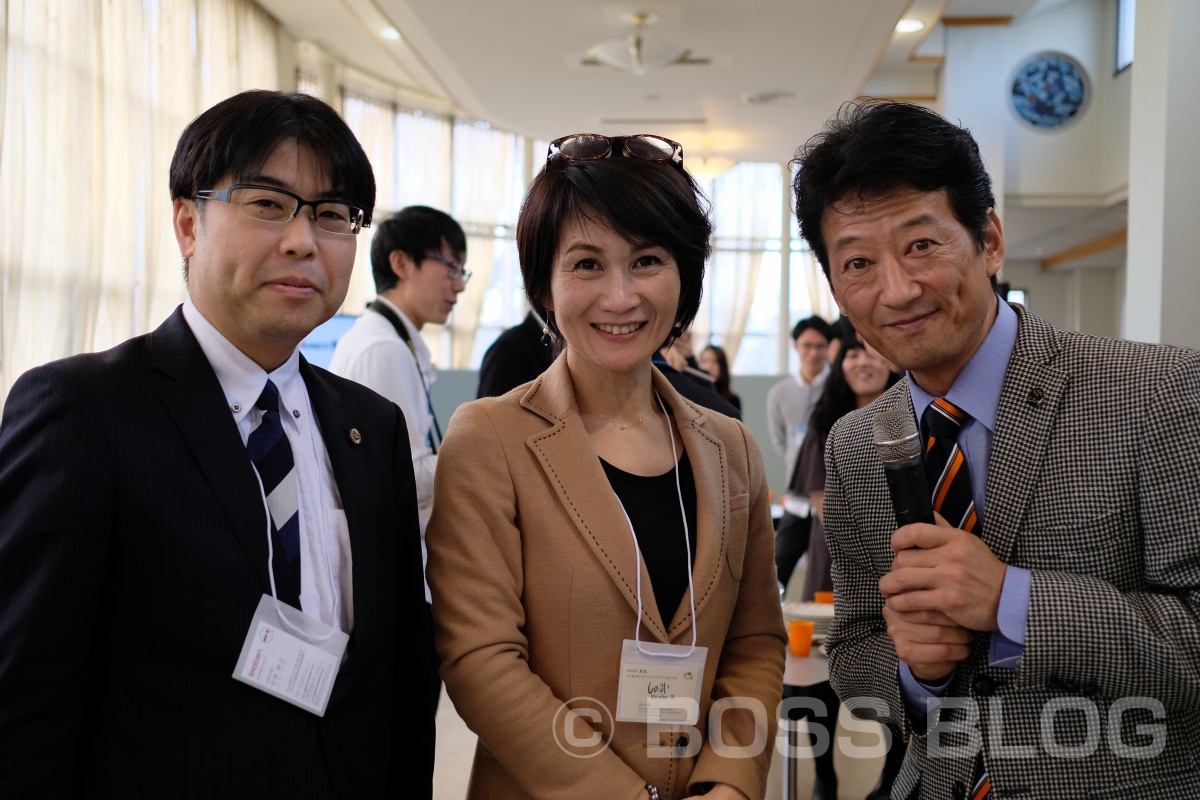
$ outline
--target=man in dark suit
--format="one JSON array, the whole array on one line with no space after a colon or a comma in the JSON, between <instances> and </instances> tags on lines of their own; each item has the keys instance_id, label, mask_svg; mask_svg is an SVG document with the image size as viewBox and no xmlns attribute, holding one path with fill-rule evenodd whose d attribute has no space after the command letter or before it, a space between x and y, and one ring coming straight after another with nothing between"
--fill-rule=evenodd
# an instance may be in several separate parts
<instances>
[{"instance_id":1,"label":"man in dark suit","mask_svg":"<svg viewBox=\"0 0 1200 800\"><path fill-rule=\"evenodd\" d=\"M499 396L538 377L553 361L556 351L549 334L543 332L544 323L539 320L534 312L530 310L520 324L502 332L485 353L480 366L477 398Z\"/></svg>"},{"instance_id":2,"label":"man in dark suit","mask_svg":"<svg viewBox=\"0 0 1200 800\"><path fill-rule=\"evenodd\" d=\"M307 364L296 349L305 335L337 310L346 294L360 225L368 225L376 188L367 156L333 108L307 95L256 91L233 96L200 115L182 134L170 170L174 228L183 259L189 299L156 330L103 353L76 356L29 371L13 385L0 426L0 796L430 797L434 724L428 692L430 620L424 603L413 474L404 419L397 407L362 387ZM299 639L280 687L312 664L325 663L326 674L308 673L310 693L288 702L234 676L263 676L280 664L247 660L294 635Z\"/></svg>"},{"instance_id":3,"label":"man in dark suit","mask_svg":"<svg viewBox=\"0 0 1200 800\"><path fill-rule=\"evenodd\" d=\"M988 177L972 135L926 109L902 103L872 102L849 106L800 151L795 190L801 230L822 265L839 306L864 340L908 374L873 404L838 421L828 438L824 514L832 555L837 611L828 642L832 682L841 698L857 699L858 712L900 729L909 747L892 798L1075 797L1200 798L1200 435L1200 353L1181 348L1107 340L1055 329L1022 307L1001 302L990 283L1004 261L1004 240ZM918 426L937 522L897 526L882 465L873 445L873 419L884 410L897 410Z\"/></svg>"}]
</instances>

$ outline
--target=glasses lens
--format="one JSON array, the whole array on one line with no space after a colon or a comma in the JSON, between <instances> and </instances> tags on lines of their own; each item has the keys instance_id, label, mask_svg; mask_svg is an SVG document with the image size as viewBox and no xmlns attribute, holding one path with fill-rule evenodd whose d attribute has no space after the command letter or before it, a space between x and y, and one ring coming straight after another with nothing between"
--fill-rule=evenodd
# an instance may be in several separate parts
<instances>
[{"instance_id":1,"label":"glasses lens","mask_svg":"<svg viewBox=\"0 0 1200 800\"><path fill-rule=\"evenodd\" d=\"M672 159L676 149L675 144L659 137L644 135L628 137L624 144L625 151L628 156L644 160L655 161L667 161Z\"/></svg>"},{"instance_id":2,"label":"glasses lens","mask_svg":"<svg viewBox=\"0 0 1200 800\"><path fill-rule=\"evenodd\" d=\"M230 201L240 213L245 216L263 221L279 223L288 221L294 216L298 204L296 199L287 194L263 188L247 187L235 189L231 194Z\"/></svg>"},{"instance_id":3,"label":"glasses lens","mask_svg":"<svg viewBox=\"0 0 1200 800\"><path fill-rule=\"evenodd\" d=\"M559 152L568 159L577 160L594 160L603 158L609 154L610 146L607 138L593 135L575 135L563 139L559 144Z\"/></svg>"},{"instance_id":4,"label":"glasses lens","mask_svg":"<svg viewBox=\"0 0 1200 800\"><path fill-rule=\"evenodd\" d=\"M355 234L359 231L364 214L363 210L348 204L327 202L316 205L316 223L319 228L328 232L340 234Z\"/></svg>"}]
</instances>

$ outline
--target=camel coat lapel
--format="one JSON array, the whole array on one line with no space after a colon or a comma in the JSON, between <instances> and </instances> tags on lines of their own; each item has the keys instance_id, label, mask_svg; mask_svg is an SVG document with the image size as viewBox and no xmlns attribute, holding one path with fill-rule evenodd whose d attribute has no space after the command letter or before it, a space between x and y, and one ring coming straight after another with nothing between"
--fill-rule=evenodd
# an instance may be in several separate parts
<instances>
[{"instance_id":1,"label":"camel coat lapel","mask_svg":"<svg viewBox=\"0 0 1200 800\"><path fill-rule=\"evenodd\" d=\"M527 438L527 446L535 454L547 480L584 542L636 614L639 577L642 597L641 621L644 631L660 642L669 642L690 630L692 618L689 598L685 595L668 627L661 618L645 564L638 557L627 519L598 458L579 458L592 449L575 400L573 385L565 358L559 358L527 391L520 404L545 419L550 427ZM654 388L672 413L692 465L696 484L698 531L688 532L698 541L692 577L698 614L709 597L726 554L729 511L728 483L725 474L727 461L722 443L704 428L705 414L677 393L655 368L653 372Z\"/></svg>"}]
</instances>

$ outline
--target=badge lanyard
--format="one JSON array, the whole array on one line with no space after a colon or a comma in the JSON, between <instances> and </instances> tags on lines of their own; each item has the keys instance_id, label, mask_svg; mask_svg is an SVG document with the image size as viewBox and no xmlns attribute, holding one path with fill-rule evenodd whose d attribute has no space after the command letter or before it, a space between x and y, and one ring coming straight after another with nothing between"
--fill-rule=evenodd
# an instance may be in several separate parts
<instances>
[{"instance_id":1,"label":"badge lanyard","mask_svg":"<svg viewBox=\"0 0 1200 800\"><path fill-rule=\"evenodd\" d=\"M655 396L666 418L673 457L675 462L674 473L685 538L685 558L687 562L688 587L692 624L692 641L687 653L669 652L659 652L645 647L638 639L643 610L643 602L641 584L641 570L642 560L638 543L632 522L618 495L617 500L626 519L633 542L635 552L637 581L636 579L638 612L635 622L635 640L639 652L645 655L680 658L690 657L696 648L697 638L697 626L692 573L690 537L680 482L678 464L678 455L670 416L660 396L655 391ZM663 625L669 624L668 619Z\"/></svg>"},{"instance_id":2,"label":"badge lanyard","mask_svg":"<svg viewBox=\"0 0 1200 800\"><path fill-rule=\"evenodd\" d=\"M293 609L299 616L294 623L284 614L283 607L292 608L278 599L273 564L272 520L268 501L261 477L255 467L254 472L260 491L265 515L268 550L267 564L271 595L263 595L251 619L251 623L232 678L319 716L324 716L350 637L340 629L340 593L334 577L324 525L318 526L317 535L321 536L326 572L332 594L333 625L329 625L299 609ZM318 492L318 501L322 517L328 522L323 492ZM316 457L316 445L310 430L309 442Z\"/></svg>"},{"instance_id":3,"label":"badge lanyard","mask_svg":"<svg viewBox=\"0 0 1200 800\"><path fill-rule=\"evenodd\" d=\"M429 435L431 452L436 455L442 439L442 433L433 406L430 390L425 377L413 342L407 328L399 317L389 308L378 300L368 304L367 308L383 316L394 328L399 336L411 351L415 361L419 378L427 400L428 409L431 416L433 428ZM434 437L436 432L436 442Z\"/></svg>"},{"instance_id":4,"label":"badge lanyard","mask_svg":"<svg viewBox=\"0 0 1200 800\"><path fill-rule=\"evenodd\" d=\"M293 626L281 611L278 616L283 625L295 633L299 633L316 642L322 642L328 640L338 628L340 607L340 591L332 573L331 560L329 556L327 537L322 532L321 539L327 577L329 581L333 606L331 631L323 636L316 637ZM277 596L276 582L273 572L273 557L272 518L263 483L256 466L252 464L266 516L266 536L268 547L267 565L272 599L278 610L280 603ZM325 517L324 498L320 496L319 500L322 511L322 517Z\"/></svg>"}]
</instances>

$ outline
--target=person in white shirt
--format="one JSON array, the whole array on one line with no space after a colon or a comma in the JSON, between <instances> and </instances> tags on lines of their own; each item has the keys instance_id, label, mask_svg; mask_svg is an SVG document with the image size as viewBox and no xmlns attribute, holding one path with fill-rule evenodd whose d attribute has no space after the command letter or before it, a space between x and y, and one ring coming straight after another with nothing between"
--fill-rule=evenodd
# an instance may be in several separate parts
<instances>
[{"instance_id":1,"label":"person in white shirt","mask_svg":"<svg viewBox=\"0 0 1200 800\"><path fill-rule=\"evenodd\" d=\"M771 387L766 400L769 433L773 447L784 460L787 472L786 481L790 484L797 456L806 434L811 410L820 395L830 370L827 356L834 329L820 316L812 316L798 321L792 331L794 346L800 358L800 372ZM786 587L797 562L807 549L811 528L811 506L807 498L785 495L783 500L784 514L778 525L775 544L777 574L779 582Z\"/></svg>"},{"instance_id":2,"label":"person in white shirt","mask_svg":"<svg viewBox=\"0 0 1200 800\"><path fill-rule=\"evenodd\" d=\"M429 349L419 333L427 323L444 324L471 275L463 266L467 254L464 229L447 213L424 206L408 206L380 224L371 245L371 264L378 297L338 342L329 368L333 372L367 386L400 406L407 423L416 483L423 559L427 558L423 541L432 509L434 481L441 430L433 410L430 393L436 376ZM435 679L435 703L441 682ZM431 597L425 585L426 602Z\"/></svg>"}]
</instances>

